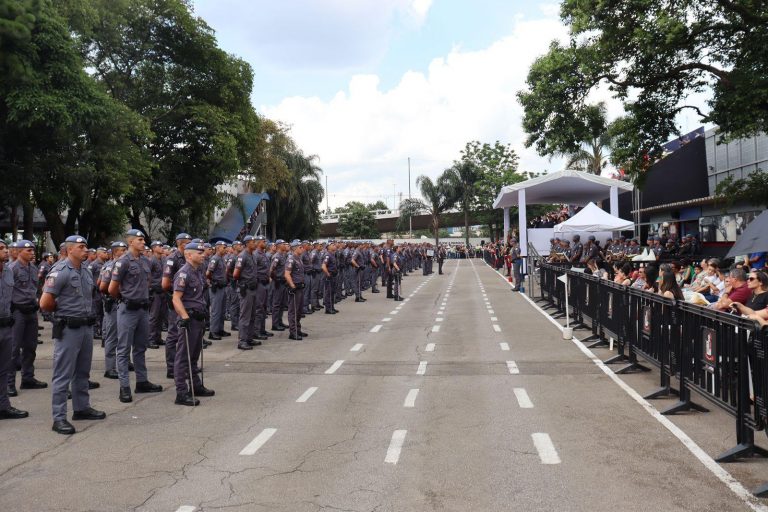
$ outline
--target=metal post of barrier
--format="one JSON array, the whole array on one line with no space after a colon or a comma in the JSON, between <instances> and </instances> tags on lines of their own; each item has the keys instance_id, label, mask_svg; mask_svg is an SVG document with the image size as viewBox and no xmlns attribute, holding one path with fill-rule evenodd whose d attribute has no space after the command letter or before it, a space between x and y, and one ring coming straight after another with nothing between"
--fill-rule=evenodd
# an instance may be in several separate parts
<instances>
[{"instance_id":1,"label":"metal post of barrier","mask_svg":"<svg viewBox=\"0 0 768 512\"><path fill-rule=\"evenodd\" d=\"M634 300L636 296L630 288L624 296L625 301L623 306L626 316L625 320L620 327L620 335L621 339L618 346L618 355L604 362L605 364L609 364L627 361L627 365L615 371L616 374L623 374L639 372L649 372L650 368L640 364L637 358L636 347L638 339L638 334L641 328L642 317L638 309L640 305L640 301Z\"/></svg>"},{"instance_id":2,"label":"metal post of barrier","mask_svg":"<svg viewBox=\"0 0 768 512\"><path fill-rule=\"evenodd\" d=\"M671 304L662 303L661 307L656 309L656 314L652 315L654 310L650 310L646 319L645 309L641 314L639 329L645 328L653 339L658 340L658 348L655 352L659 362L660 378L660 388L644 396L645 399L655 399L672 395L679 396L679 391L671 386L671 377L673 373L671 358L673 347L680 347L681 339L680 320L681 314L675 302L668 299L660 299L665 302L670 300Z\"/></svg>"}]
</instances>

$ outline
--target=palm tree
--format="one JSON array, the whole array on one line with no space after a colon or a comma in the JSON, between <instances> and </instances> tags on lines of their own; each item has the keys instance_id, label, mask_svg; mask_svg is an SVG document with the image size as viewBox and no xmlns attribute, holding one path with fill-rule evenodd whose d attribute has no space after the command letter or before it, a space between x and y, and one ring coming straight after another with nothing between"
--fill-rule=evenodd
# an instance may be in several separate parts
<instances>
[{"instance_id":1,"label":"palm tree","mask_svg":"<svg viewBox=\"0 0 768 512\"><path fill-rule=\"evenodd\" d=\"M464 215L465 247L469 247L469 213L470 207L477 194L477 184L481 177L480 170L477 165L470 161L463 160L456 163L444 172L451 189L450 193L461 206Z\"/></svg>"},{"instance_id":2,"label":"palm tree","mask_svg":"<svg viewBox=\"0 0 768 512\"><path fill-rule=\"evenodd\" d=\"M592 106L588 109L585 121L585 126L587 135L580 148L574 152L564 154L566 161L565 168L600 175L609 163L609 157L611 141L605 104L601 102Z\"/></svg>"},{"instance_id":3,"label":"palm tree","mask_svg":"<svg viewBox=\"0 0 768 512\"><path fill-rule=\"evenodd\" d=\"M305 155L296 147L281 155L290 174L290 179L280 183L275 189L269 191L270 197L268 204L268 211L272 225L272 240L280 236L309 238L314 236L319 228L319 206L323 198L324 190L320 180L322 169L316 165L317 157L313 155L309 156ZM280 233L277 232L280 225Z\"/></svg>"},{"instance_id":4,"label":"palm tree","mask_svg":"<svg viewBox=\"0 0 768 512\"><path fill-rule=\"evenodd\" d=\"M435 245L439 245L440 216L455 205L456 199L454 191L446 172L445 172L434 181L427 176L423 175L419 176L416 180L416 184L420 192L423 199L406 199L400 203L401 220L413 215L421 211L426 211L431 217L432 228L435 238Z\"/></svg>"}]
</instances>

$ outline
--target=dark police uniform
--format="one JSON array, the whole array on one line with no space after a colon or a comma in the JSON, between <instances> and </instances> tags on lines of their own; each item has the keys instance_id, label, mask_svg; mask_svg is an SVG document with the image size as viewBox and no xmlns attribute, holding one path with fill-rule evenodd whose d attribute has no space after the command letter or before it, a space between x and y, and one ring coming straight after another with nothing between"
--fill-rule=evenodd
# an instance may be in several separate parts
<instances>
[{"instance_id":1,"label":"dark police uniform","mask_svg":"<svg viewBox=\"0 0 768 512\"><path fill-rule=\"evenodd\" d=\"M323 273L324 287L324 297L323 297L325 312L329 314L336 311L335 304L335 297L337 268L335 255L330 250L326 250L322 262L326 267L328 274Z\"/></svg>"},{"instance_id":2,"label":"dark police uniform","mask_svg":"<svg viewBox=\"0 0 768 512\"><path fill-rule=\"evenodd\" d=\"M165 353L167 376L172 376L175 363L175 353L180 337L178 325L178 317L174 310L169 297L166 298L168 309L168 328L165 347ZM176 274L186 263L183 252L177 247L166 257L163 266L163 278L168 278L172 283ZM176 238L177 242L182 237L190 236L186 234L179 234Z\"/></svg>"},{"instance_id":3,"label":"dark police uniform","mask_svg":"<svg viewBox=\"0 0 768 512\"><path fill-rule=\"evenodd\" d=\"M149 343L149 284L151 279L150 264L149 260L142 254L135 256L129 251L120 258L114 265L112 273L112 281L119 283L121 301L117 309L117 329L118 333L117 356L117 368L121 388L130 388L129 367L130 352L132 353L136 379L136 393L160 391L149 385L145 357L145 353Z\"/></svg>"},{"instance_id":4,"label":"dark police uniform","mask_svg":"<svg viewBox=\"0 0 768 512\"><path fill-rule=\"evenodd\" d=\"M254 330L258 332L253 337L260 340L266 339L268 335L266 330L267 304L268 291L270 284L269 272L270 266L269 259L265 252L257 248L252 255L256 270L257 282L257 286L255 298L255 305L256 311L254 323ZM255 237L259 240L263 237Z\"/></svg>"},{"instance_id":5,"label":"dark police uniform","mask_svg":"<svg viewBox=\"0 0 768 512\"><path fill-rule=\"evenodd\" d=\"M117 301L107 294L102 297L103 312L104 310L102 332L104 348L105 370L105 377L111 378L115 378L117 370L116 353L118 340L117 327ZM115 260L110 260L102 267L98 281L108 287L111 280Z\"/></svg>"},{"instance_id":6,"label":"dark police uniform","mask_svg":"<svg viewBox=\"0 0 768 512\"><path fill-rule=\"evenodd\" d=\"M83 263L78 268L67 258L56 263L48 275L42 292L51 294L56 300L53 335L54 344L52 386L52 413L54 422L67 420L67 394L71 383L72 404L75 412L90 410L89 387L88 381L91 367L93 347L93 327L96 318L92 308L93 279L92 274ZM85 243L81 237L73 236L66 240L75 243Z\"/></svg>"},{"instance_id":7,"label":"dark police uniform","mask_svg":"<svg viewBox=\"0 0 768 512\"><path fill-rule=\"evenodd\" d=\"M11 370L12 336L11 330L13 322L11 308L14 285L14 280L12 271L6 263L0 261L1 268L0 273L0 419L27 417L28 413L16 409L11 406L8 393L9 374ZM0 244L5 245L1 240Z\"/></svg>"},{"instance_id":8,"label":"dark police uniform","mask_svg":"<svg viewBox=\"0 0 768 512\"><path fill-rule=\"evenodd\" d=\"M284 330L284 324L282 319L283 315L283 308L287 307L286 284L284 276L286 257L282 251L277 251L272 259L270 267L270 275L274 281L274 285L272 301L272 330ZM275 246L284 242L277 240Z\"/></svg>"},{"instance_id":9,"label":"dark police uniform","mask_svg":"<svg viewBox=\"0 0 768 512\"><path fill-rule=\"evenodd\" d=\"M288 300L288 319L290 335L297 339L301 339L301 306L303 303L303 294L305 285L304 278L304 266L300 258L293 254L289 254L285 264L285 271L290 273L291 278L296 288L287 290Z\"/></svg>"},{"instance_id":10,"label":"dark police uniform","mask_svg":"<svg viewBox=\"0 0 768 512\"><path fill-rule=\"evenodd\" d=\"M211 273L210 282L210 312L211 321L210 330L212 334L220 336L224 331L224 315L226 303L227 273L223 257L215 254L210 259L207 266L207 272Z\"/></svg>"},{"instance_id":11,"label":"dark police uniform","mask_svg":"<svg viewBox=\"0 0 768 512\"><path fill-rule=\"evenodd\" d=\"M258 281L255 262L252 253L245 249L236 257L235 269L239 269L240 273L239 276L240 308L238 337L239 339L238 348L242 350L248 350L252 348L251 343L253 339L256 325L257 305L257 297ZM245 243L251 240L250 236L246 236Z\"/></svg>"},{"instance_id":12,"label":"dark police uniform","mask_svg":"<svg viewBox=\"0 0 768 512\"><path fill-rule=\"evenodd\" d=\"M150 285L149 331L149 337L151 342L159 345L162 344L162 326L167 306L167 298L162 288L163 266L162 259L153 254L149 259L150 265L150 274L151 278ZM155 243L151 244L154 248Z\"/></svg>"},{"instance_id":13,"label":"dark police uniform","mask_svg":"<svg viewBox=\"0 0 768 512\"><path fill-rule=\"evenodd\" d=\"M36 357L38 326L37 303L38 279L38 268L31 262L25 265L17 258L14 262L7 264L13 275L14 283L11 311L14 322L12 329L12 365L9 370L8 381L9 386L14 387L15 383L16 368L21 367L21 389L35 389L44 388L48 386L34 378L34 364ZM34 247L32 243L27 241L19 241L16 247L21 249Z\"/></svg>"}]
</instances>

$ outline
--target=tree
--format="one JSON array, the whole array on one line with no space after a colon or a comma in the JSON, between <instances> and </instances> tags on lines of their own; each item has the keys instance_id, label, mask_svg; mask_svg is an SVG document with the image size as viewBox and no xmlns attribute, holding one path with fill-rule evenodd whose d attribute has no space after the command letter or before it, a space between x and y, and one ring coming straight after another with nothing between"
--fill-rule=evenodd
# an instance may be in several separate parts
<instances>
[{"instance_id":1,"label":"tree","mask_svg":"<svg viewBox=\"0 0 768 512\"><path fill-rule=\"evenodd\" d=\"M719 202L723 203L729 207L738 202L743 202L754 205L761 205L768 208L768 172L764 172L760 169L757 169L744 178L736 180L732 177L728 177L717 185L716 192Z\"/></svg>"},{"instance_id":2,"label":"tree","mask_svg":"<svg viewBox=\"0 0 768 512\"><path fill-rule=\"evenodd\" d=\"M169 236L182 229L200 233L207 232L210 216L215 207L224 205L229 199L216 188L242 175L259 177L268 187L271 167L259 160L265 157L262 138L258 137L259 119L250 102L253 79L252 69L247 63L218 48L213 31L202 19L194 17L188 0L61 0L89 68L112 97L122 102L145 119L152 132L149 151L155 164L150 177L134 182L134 190L126 200L129 207L129 220L134 227L141 227L143 214L147 209L170 224Z\"/></svg>"},{"instance_id":3,"label":"tree","mask_svg":"<svg viewBox=\"0 0 768 512\"><path fill-rule=\"evenodd\" d=\"M32 214L36 205L45 217L55 243L61 242L67 234L77 231L95 242L103 241L109 234L122 229L125 211L123 198L132 191L134 184L148 175L150 167L146 148L149 132L141 117L108 96L100 86L84 72L84 62L63 18L49 0L33 2L5 1L0 8L0 26L14 35L3 34L0 62L3 78L0 82L0 176L8 204L15 210L17 205L23 206L27 236L31 236Z\"/></svg>"},{"instance_id":4,"label":"tree","mask_svg":"<svg viewBox=\"0 0 768 512\"><path fill-rule=\"evenodd\" d=\"M476 194L471 207L475 213L488 228L489 233L493 233L503 222L502 211L493 208L493 203L502 187L522 181L526 178L526 174L518 172L519 157L509 144L503 144L497 140L492 144L472 141L467 143L460 157L461 161L471 162L479 169L480 177L475 186Z\"/></svg>"},{"instance_id":5,"label":"tree","mask_svg":"<svg viewBox=\"0 0 768 512\"><path fill-rule=\"evenodd\" d=\"M423 199L405 199L400 204L400 222L407 221L408 218L421 212L426 212L431 216L432 232L435 238L435 245L439 244L440 216L448 210L453 207L456 201L456 197L448 178L445 172L434 181L427 176L421 174L416 180L416 184L420 192Z\"/></svg>"},{"instance_id":6,"label":"tree","mask_svg":"<svg viewBox=\"0 0 768 512\"><path fill-rule=\"evenodd\" d=\"M374 203L370 203L366 206L368 210L374 211L379 210L389 210L389 207L381 200L379 200Z\"/></svg>"},{"instance_id":7,"label":"tree","mask_svg":"<svg viewBox=\"0 0 768 512\"><path fill-rule=\"evenodd\" d=\"M450 193L454 201L460 205L464 216L464 224L465 244L469 246L469 212L473 203L476 199L477 191L476 185L481 177L481 172L479 167L469 160L460 160L448 169L444 173L450 186Z\"/></svg>"},{"instance_id":8,"label":"tree","mask_svg":"<svg viewBox=\"0 0 768 512\"><path fill-rule=\"evenodd\" d=\"M601 102L596 105L587 106L588 113L587 117L590 121L588 128L587 139L581 142L579 149L575 152L564 154L566 161L565 168L600 175L608 165L609 159L611 138L607 118L605 104Z\"/></svg>"},{"instance_id":9,"label":"tree","mask_svg":"<svg viewBox=\"0 0 768 512\"><path fill-rule=\"evenodd\" d=\"M338 229L339 233L348 238L364 239L377 238L379 234L375 224L375 215L367 206L362 203L353 201L346 204L344 208L346 213L339 218Z\"/></svg>"},{"instance_id":10,"label":"tree","mask_svg":"<svg viewBox=\"0 0 768 512\"><path fill-rule=\"evenodd\" d=\"M529 135L525 145L535 147L541 155L552 155L577 152L581 142L589 139L589 95L599 86L605 87L625 105L626 117L613 132L617 138L613 148L613 160L634 177L646 170L661 154L661 144L673 134L679 134L674 117L683 110L692 110L703 122L716 123L728 139L748 136L768 130L768 18L768 5L764 2L737 2L733 0L660 2L644 0L563 0L560 17L571 29L569 44L552 43L547 54L536 60L529 71L526 90L517 94L524 109L523 127ZM685 103L690 94L712 91L708 113Z\"/></svg>"}]
</instances>

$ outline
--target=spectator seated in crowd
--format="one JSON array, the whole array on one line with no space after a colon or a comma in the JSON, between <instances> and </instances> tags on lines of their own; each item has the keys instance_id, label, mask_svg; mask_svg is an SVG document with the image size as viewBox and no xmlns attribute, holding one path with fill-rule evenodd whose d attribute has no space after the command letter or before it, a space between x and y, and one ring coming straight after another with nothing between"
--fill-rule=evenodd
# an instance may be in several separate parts
<instances>
[{"instance_id":1,"label":"spectator seated in crowd","mask_svg":"<svg viewBox=\"0 0 768 512\"><path fill-rule=\"evenodd\" d=\"M720 261L714 258L707 261L707 266L698 288L691 288L693 292L701 293L708 302L713 303L717 301L725 288L725 282L724 277L720 269Z\"/></svg>"},{"instance_id":2,"label":"spectator seated in crowd","mask_svg":"<svg viewBox=\"0 0 768 512\"><path fill-rule=\"evenodd\" d=\"M621 285L626 286L630 286L632 281L630 277L631 271L631 266L625 263L623 264L618 264L614 265L614 269L615 273L614 282Z\"/></svg>"},{"instance_id":3,"label":"spectator seated in crowd","mask_svg":"<svg viewBox=\"0 0 768 512\"><path fill-rule=\"evenodd\" d=\"M755 315L764 316L768 319L768 273L761 271L751 271L747 279L747 286L750 292L749 298L743 302L734 299L729 303L729 307L735 312L747 316L751 318Z\"/></svg>"},{"instance_id":4,"label":"spectator seated in crowd","mask_svg":"<svg viewBox=\"0 0 768 512\"><path fill-rule=\"evenodd\" d=\"M666 298L677 300L684 300L684 295L677 281L674 271L670 269L666 269L661 271L661 284L660 282L658 293Z\"/></svg>"},{"instance_id":5,"label":"spectator seated in crowd","mask_svg":"<svg viewBox=\"0 0 768 512\"><path fill-rule=\"evenodd\" d=\"M746 303L753 293L748 286L746 273L743 268L733 268L725 278L725 287L718 299L712 306L714 310L725 311L729 310L732 302Z\"/></svg>"}]
</instances>

